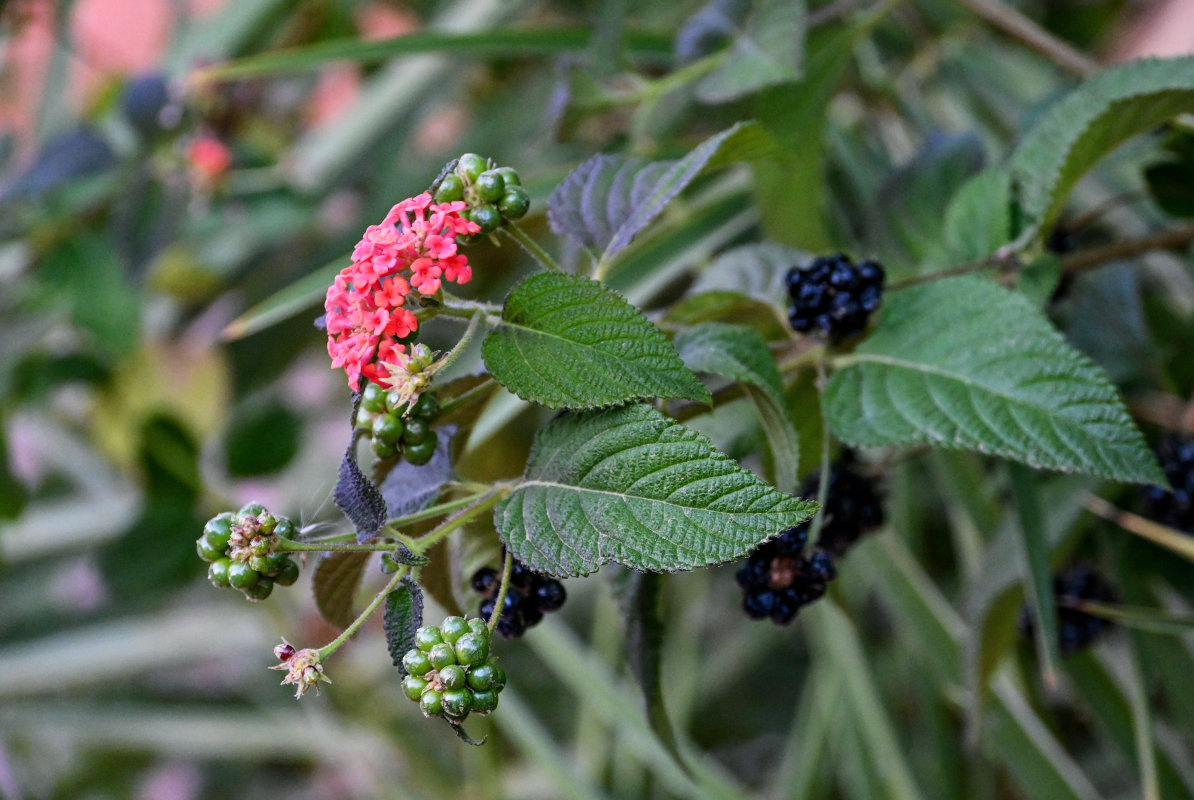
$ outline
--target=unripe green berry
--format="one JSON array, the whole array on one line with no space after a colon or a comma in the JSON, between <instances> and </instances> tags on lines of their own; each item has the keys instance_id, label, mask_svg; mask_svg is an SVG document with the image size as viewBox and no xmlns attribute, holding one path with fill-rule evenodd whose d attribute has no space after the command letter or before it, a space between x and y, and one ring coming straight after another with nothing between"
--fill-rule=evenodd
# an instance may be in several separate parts
<instances>
[{"instance_id":1,"label":"unripe green berry","mask_svg":"<svg viewBox=\"0 0 1194 800\"><path fill-rule=\"evenodd\" d=\"M437 439L435 436L430 436L427 440L415 445L411 445L404 448L404 454L407 461L414 465L423 465L429 462L435 454Z\"/></svg>"},{"instance_id":2,"label":"unripe green berry","mask_svg":"<svg viewBox=\"0 0 1194 800\"><path fill-rule=\"evenodd\" d=\"M468 632L467 622L462 617L456 616L448 616L439 625L444 642L453 644L463 635Z\"/></svg>"},{"instance_id":3,"label":"unripe green berry","mask_svg":"<svg viewBox=\"0 0 1194 800\"><path fill-rule=\"evenodd\" d=\"M454 646L457 662L465 666L482 665L487 659L489 654L489 644L488 637L475 633L470 632L460 637Z\"/></svg>"},{"instance_id":4,"label":"unripe green berry","mask_svg":"<svg viewBox=\"0 0 1194 800\"><path fill-rule=\"evenodd\" d=\"M258 516L258 530L265 535L272 534L278 521L276 516L266 510Z\"/></svg>"},{"instance_id":5,"label":"unripe green berry","mask_svg":"<svg viewBox=\"0 0 1194 800\"><path fill-rule=\"evenodd\" d=\"M398 415L383 414L376 417L372 426L372 435L375 441L379 440L396 446L401 439L404 431L404 422Z\"/></svg>"},{"instance_id":6,"label":"unripe green berry","mask_svg":"<svg viewBox=\"0 0 1194 800\"><path fill-rule=\"evenodd\" d=\"M462 180L457 174L449 173L441 181L434 194L434 199L436 203L446 203L463 200L464 194L464 185Z\"/></svg>"},{"instance_id":7,"label":"unripe green berry","mask_svg":"<svg viewBox=\"0 0 1194 800\"><path fill-rule=\"evenodd\" d=\"M296 582L300 574L300 569L297 563L288 557L286 557L280 569L272 577L276 584L284 587L292 585Z\"/></svg>"},{"instance_id":8,"label":"unripe green berry","mask_svg":"<svg viewBox=\"0 0 1194 800\"><path fill-rule=\"evenodd\" d=\"M260 601L266 599L271 593L275 582L270 578L261 576L258 581L248 588L240 590L249 600L256 601Z\"/></svg>"},{"instance_id":9,"label":"unripe green berry","mask_svg":"<svg viewBox=\"0 0 1194 800\"><path fill-rule=\"evenodd\" d=\"M272 551L272 542L267 536L256 536L250 541L249 548L250 553L254 556L266 556Z\"/></svg>"},{"instance_id":10,"label":"unripe green berry","mask_svg":"<svg viewBox=\"0 0 1194 800\"><path fill-rule=\"evenodd\" d=\"M373 421L376 415L363 406L358 408L355 420L355 428L366 431L371 433Z\"/></svg>"},{"instance_id":11,"label":"unripe green berry","mask_svg":"<svg viewBox=\"0 0 1194 800\"><path fill-rule=\"evenodd\" d=\"M465 153L459 157L455 172L470 183L475 181L482 172L486 170L488 166L487 159L475 153Z\"/></svg>"},{"instance_id":12,"label":"unripe green berry","mask_svg":"<svg viewBox=\"0 0 1194 800\"><path fill-rule=\"evenodd\" d=\"M401 400L401 394L396 390L388 393L386 400L386 409L393 415L400 418L404 415L407 405L405 401Z\"/></svg>"},{"instance_id":13,"label":"unripe green berry","mask_svg":"<svg viewBox=\"0 0 1194 800\"><path fill-rule=\"evenodd\" d=\"M289 560L285 554L268 554L266 555L255 555L250 558L248 562L249 566L256 570L261 574L272 577L278 573L284 565L285 561Z\"/></svg>"},{"instance_id":14,"label":"unripe green berry","mask_svg":"<svg viewBox=\"0 0 1194 800\"><path fill-rule=\"evenodd\" d=\"M505 687L507 680L506 673L499 663L492 659L488 663L493 669L494 674L492 688L496 691L500 692Z\"/></svg>"},{"instance_id":15,"label":"unripe green berry","mask_svg":"<svg viewBox=\"0 0 1194 800\"><path fill-rule=\"evenodd\" d=\"M496 663L491 661L474 666L469 669L467 679L469 687L477 691L489 690L498 688L498 679L505 676L500 675Z\"/></svg>"},{"instance_id":16,"label":"unripe green berry","mask_svg":"<svg viewBox=\"0 0 1194 800\"><path fill-rule=\"evenodd\" d=\"M498 203L498 208L502 215L510 219L519 219L526 214L530 206L530 195L521 187L515 186L507 189Z\"/></svg>"},{"instance_id":17,"label":"unripe green berry","mask_svg":"<svg viewBox=\"0 0 1194 800\"><path fill-rule=\"evenodd\" d=\"M468 625L470 632L483 635L488 639L489 637L489 633L486 620L478 617L476 618L470 618L468 621Z\"/></svg>"},{"instance_id":18,"label":"unripe green berry","mask_svg":"<svg viewBox=\"0 0 1194 800\"><path fill-rule=\"evenodd\" d=\"M474 182L474 186L478 197L485 202L492 203L501 199L505 190L505 183L502 175L490 169L480 174Z\"/></svg>"},{"instance_id":19,"label":"unripe green berry","mask_svg":"<svg viewBox=\"0 0 1194 800\"><path fill-rule=\"evenodd\" d=\"M446 666L438 671L438 680L445 689L457 690L465 688L466 684L466 672L464 668L454 664Z\"/></svg>"},{"instance_id":20,"label":"unripe green berry","mask_svg":"<svg viewBox=\"0 0 1194 800\"><path fill-rule=\"evenodd\" d=\"M507 166L497 168L494 171L501 175L507 189L512 186L521 186L521 179L518 172L514 168Z\"/></svg>"},{"instance_id":21,"label":"unripe green berry","mask_svg":"<svg viewBox=\"0 0 1194 800\"><path fill-rule=\"evenodd\" d=\"M258 515L266 513L266 509L261 503L252 502L245 505L237 512L236 517L239 520L243 520L249 517L257 517Z\"/></svg>"},{"instance_id":22,"label":"unripe green berry","mask_svg":"<svg viewBox=\"0 0 1194 800\"><path fill-rule=\"evenodd\" d=\"M402 436L403 443L408 446L422 444L431 434L431 430L427 420L412 416L405 421Z\"/></svg>"},{"instance_id":23,"label":"unripe green berry","mask_svg":"<svg viewBox=\"0 0 1194 800\"><path fill-rule=\"evenodd\" d=\"M428 681L414 675L408 675L403 681L402 685L403 691L408 698L417 702L428 685Z\"/></svg>"},{"instance_id":24,"label":"unripe green berry","mask_svg":"<svg viewBox=\"0 0 1194 800\"><path fill-rule=\"evenodd\" d=\"M403 658L403 665L409 674L421 677L432 671L432 667L426 653L421 650L416 649L412 649L405 654Z\"/></svg>"},{"instance_id":25,"label":"unripe green berry","mask_svg":"<svg viewBox=\"0 0 1194 800\"><path fill-rule=\"evenodd\" d=\"M360 407L374 413L384 412L386 391L380 385L370 382L363 389L360 403Z\"/></svg>"},{"instance_id":26,"label":"unripe green berry","mask_svg":"<svg viewBox=\"0 0 1194 800\"><path fill-rule=\"evenodd\" d=\"M420 395L411 411L410 417L419 418L428 421L434 420L439 415L440 409L440 404L437 396L433 391Z\"/></svg>"},{"instance_id":27,"label":"unripe green berry","mask_svg":"<svg viewBox=\"0 0 1194 800\"><path fill-rule=\"evenodd\" d=\"M483 203L472 208L471 216L471 220L480 227L480 233L484 234L494 232L501 224L501 214L495 206L488 203Z\"/></svg>"},{"instance_id":28,"label":"unripe green berry","mask_svg":"<svg viewBox=\"0 0 1194 800\"><path fill-rule=\"evenodd\" d=\"M378 439L373 439L371 443L371 449L377 457L382 460L392 459L398 455L398 449L394 444Z\"/></svg>"},{"instance_id":29,"label":"unripe green berry","mask_svg":"<svg viewBox=\"0 0 1194 800\"><path fill-rule=\"evenodd\" d=\"M229 568L232 562L229 558L223 557L211 563L208 569L208 578L213 585L219 588L227 588L230 586L229 577Z\"/></svg>"},{"instance_id":30,"label":"unripe green berry","mask_svg":"<svg viewBox=\"0 0 1194 800\"><path fill-rule=\"evenodd\" d=\"M445 667L456 663L454 650L452 646L444 641L435 645L427 652L427 656L433 668L439 670Z\"/></svg>"},{"instance_id":31,"label":"unripe green berry","mask_svg":"<svg viewBox=\"0 0 1194 800\"><path fill-rule=\"evenodd\" d=\"M426 652L430 651L432 647L443 642L442 634L439 628L434 626L424 626L417 629L415 636L416 645L422 651Z\"/></svg>"},{"instance_id":32,"label":"unripe green berry","mask_svg":"<svg viewBox=\"0 0 1194 800\"><path fill-rule=\"evenodd\" d=\"M205 525L203 534L212 545L222 550L228 546L231 535L232 513L225 512L209 520Z\"/></svg>"},{"instance_id":33,"label":"unripe green berry","mask_svg":"<svg viewBox=\"0 0 1194 800\"><path fill-rule=\"evenodd\" d=\"M428 689L420 696L419 701L421 708L425 716L438 716L443 713L442 702L442 693L433 689Z\"/></svg>"},{"instance_id":34,"label":"unripe green berry","mask_svg":"<svg viewBox=\"0 0 1194 800\"><path fill-rule=\"evenodd\" d=\"M447 690L442 693L442 705L445 715L456 720L465 718L471 709L472 695L466 688L457 690Z\"/></svg>"},{"instance_id":35,"label":"unripe green berry","mask_svg":"<svg viewBox=\"0 0 1194 800\"><path fill-rule=\"evenodd\" d=\"M261 577L258 572L246 563L240 562L232 562L229 567L228 572L229 583L232 587L242 590L250 589L258 583Z\"/></svg>"},{"instance_id":36,"label":"unripe green berry","mask_svg":"<svg viewBox=\"0 0 1194 800\"><path fill-rule=\"evenodd\" d=\"M208 562L213 562L225 556L225 547L219 547L214 544L205 533L196 540L196 551L201 559Z\"/></svg>"},{"instance_id":37,"label":"unripe green berry","mask_svg":"<svg viewBox=\"0 0 1194 800\"><path fill-rule=\"evenodd\" d=\"M497 708L498 702L498 692L495 690L472 691L471 705L473 712L483 716L492 712Z\"/></svg>"},{"instance_id":38,"label":"unripe green berry","mask_svg":"<svg viewBox=\"0 0 1194 800\"><path fill-rule=\"evenodd\" d=\"M287 518L283 517L279 519L274 531L275 535L283 539L292 539L296 531L293 522Z\"/></svg>"}]
</instances>

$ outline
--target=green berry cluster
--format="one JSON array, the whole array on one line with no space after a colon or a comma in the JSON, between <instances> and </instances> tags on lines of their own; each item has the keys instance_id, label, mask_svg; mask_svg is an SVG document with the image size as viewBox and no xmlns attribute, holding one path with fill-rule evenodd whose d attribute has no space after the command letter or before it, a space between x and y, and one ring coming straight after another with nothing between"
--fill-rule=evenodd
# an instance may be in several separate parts
<instances>
[{"instance_id":1,"label":"green berry cluster","mask_svg":"<svg viewBox=\"0 0 1194 800\"><path fill-rule=\"evenodd\" d=\"M510 167L496 167L488 159L473 153L466 153L460 157L454 170L442 178L433 196L437 204L463 200L469 206L460 215L480 226L482 235L493 232L506 220L518 220L527 213L530 203L530 196L521 185L521 180L516 170Z\"/></svg>"},{"instance_id":2,"label":"green berry cluster","mask_svg":"<svg viewBox=\"0 0 1194 800\"><path fill-rule=\"evenodd\" d=\"M356 427L371 437L373 451L379 459L387 460L401 456L414 465L427 464L434 455L437 444L437 433L430 425L438 417L440 409L438 398L434 392L426 392L420 395L412 408L407 412L408 404L400 401L398 392L386 390L377 384L368 383L363 390L356 420Z\"/></svg>"},{"instance_id":3,"label":"green berry cluster","mask_svg":"<svg viewBox=\"0 0 1194 800\"><path fill-rule=\"evenodd\" d=\"M196 543L199 557L210 563L207 577L216 587L237 589L252 601L262 600L269 596L275 584L288 587L299 577L299 566L284 552L275 552L278 540L294 538L295 528L289 518L273 515L258 503L249 503L236 512L224 512L208 521Z\"/></svg>"},{"instance_id":4,"label":"green berry cluster","mask_svg":"<svg viewBox=\"0 0 1194 800\"><path fill-rule=\"evenodd\" d=\"M408 673L403 682L403 690L407 697L419 704L425 716L443 716L453 722L460 722L470 714L487 715L497 708L499 694L506 684L506 673L490 654L490 633L483 619L449 616L438 626L420 627L416 633L416 646L404 655L403 664Z\"/></svg>"}]
</instances>

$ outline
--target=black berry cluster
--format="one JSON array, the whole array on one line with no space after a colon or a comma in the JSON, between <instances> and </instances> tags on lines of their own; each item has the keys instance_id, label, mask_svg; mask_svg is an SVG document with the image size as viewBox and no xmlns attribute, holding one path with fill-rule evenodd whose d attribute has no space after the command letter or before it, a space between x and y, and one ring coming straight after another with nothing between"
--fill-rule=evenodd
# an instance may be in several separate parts
<instances>
[{"instance_id":1,"label":"black berry cluster","mask_svg":"<svg viewBox=\"0 0 1194 800\"><path fill-rule=\"evenodd\" d=\"M792 329L798 333L823 332L833 339L841 339L860 333L866 328L869 315L879 307L884 286L885 274L882 265L868 260L855 265L844 253L832 256L818 257L806 268L793 267L787 274L786 281L790 298L789 319Z\"/></svg>"},{"instance_id":2,"label":"black berry cluster","mask_svg":"<svg viewBox=\"0 0 1194 800\"><path fill-rule=\"evenodd\" d=\"M402 457L412 464L421 465L428 463L434 455L437 445L437 433L431 426L441 410L435 392L426 392L420 395L408 414L406 403L400 400L397 392L388 392L378 384L368 383L363 390L355 426L370 437L372 449L378 458L386 460Z\"/></svg>"},{"instance_id":3,"label":"black berry cluster","mask_svg":"<svg viewBox=\"0 0 1194 800\"><path fill-rule=\"evenodd\" d=\"M1074 566L1054 575L1053 589L1057 618L1059 652L1064 656L1069 656L1089 646L1111 625L1109 621L1072 607L1075 603L1086 601L1113 603L1117 601L1117 593L1108 580L1095 569L1085 566ZM1021 612L1019 623L1020 633L1027 638L1032 638L1035 625L1035 615L1030 608L1025 607Z\"/></svg>"},{"instance_id":4,"label":"black berry cluster","mask_svg":"<svg viewBox=\"0 0 1194 800\"><path fill-rule=\"evenodd\" d=\"M487 715L496 709L500 692L506 684L506 673L490 653L491 636L484 620L449 616L438 626L420 627L416 633L416 646L404 655L402 662L408 674L403 683L403 690L407 697L418 702L425 716L443 716L454 722L460 722L470 714Z\"/></svg>"},{"instance_id":5,"label":"black berry cluster","mask_svg":"<svg viewBox=\"0 0 1194 800\"><path fill-rule=\"evenodd\" d=\"M555 611L562 607L566 598L565 588L560 581L534 572L516 560L512 564L509 586L503 604L496 631L506 639L521 637L527 629L539 623L546 613ZM483 567L473 575L471 583L474 590L483 597L478 612L482 618L489 619L494 611L501 581L501 572L491 567Z\"/></svg>"},{"instance_id":6,"label":"black berry cluster","mask_svg":"<svg viewBox=\"0 0 1194 800\"><path fill-rule=\"evenodd\" d=\"M824 552L802 553L807 540L810 523L806 522L785 531L752 552L737 574L737 582L744 592L743 609L750 618L758 620L768 618L781 625L788 624L802 607L815 601L824 595L828 582L836 578L836 569L831 556Z\"/></svg>"},{"instance_id":7,"label":"black berry cluster","mask_svg":"<svg viewBox=\"0 0 1194 800\"><path fill-rule=\"evenodd\" d=\"M530 203L530 196L522 186L519 174L512 167L497 167L488 159L473 153L466 153L459 157L455 169L442 177L434 190L434 200L438 203L463 201L469 206L460 215L479 225L481 229L479 236L493 232L506 220L518 220L527 213ZM471 237L459 237L467 244Z\"/></svg>"},{"instance_id":8,"label":"black berry cluster","mask_svg":"<svg viewBox=\"0 0 1194 800\"><path fill-rule=\"evenodd\" d=\"M271 594L274 585L289 586L297 580L300 571L297 563L284 552L275 552L279 539L292 539L295 532L294 524L285 517L272 515L259 503L250 503L236 512L225 512L209 520L196 543L198 555L209 564L208 578L216 587L237 589L252 601L263 600Z\"/></svg>"},{"instance_id":9,"label":"black berry cluster","mask_svg":"<svg viewBox=\"0 0 1194 800\"><path fill-rule=\"evenodd\" d=\"M1175 435L1166 435L1158 444L1156 451L1159 463L1174 490L1168 491L1158 486L1149 486L1142 491L1141 512L1144 516L1171 527L1194 534L1194 439Z\"/></svg>"},{"instance_id":10,"label":"black berry cluster","mask_svg":"<svg viewBox=\"0 0 1194 800\"><path fill-rule=\"evenodd\" d=\"M831 468L826 502L821 512L823 520L817 544L818 549L840 559L861 536L880 527L884 520L882 501L871 480L853 469L853 455L847 450ZM812 499L818 495L820 479L819 474L815 473L805 480L801 492L801 496Z\"/></svg>"}]
</instances>

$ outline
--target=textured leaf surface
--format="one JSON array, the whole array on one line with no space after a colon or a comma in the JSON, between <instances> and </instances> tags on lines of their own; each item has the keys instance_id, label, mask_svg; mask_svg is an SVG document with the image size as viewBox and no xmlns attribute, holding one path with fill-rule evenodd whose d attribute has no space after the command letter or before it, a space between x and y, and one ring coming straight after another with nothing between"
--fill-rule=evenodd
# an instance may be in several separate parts
<instances>
[{"instance_id":1,"label":"textured leaf surface","mask_svg":"<svg viewBox=\"0 0 1194 800\"><path fill-rule=\"evenodd\" d=\"M498 382L521 397L552 408L594 408L641 398L682 398L710 402L708 391L682 363L670 342L640 311L603 285L579 276L544 272L527 279L510 293L503 310L503 324L489 334L483 345L484 362Z\"/></svg>"},{"instance_id":2,"label":"textured leaf surface","mask_svg":"<svg viewBox=\"0 0 1194 800\"><path fill-rule=\"evenodd\" d=\"M330 623L342 629L348 627L355 618L354 601L370 552L346 552L342 551L331 553L320 559L313 576L313 592L316 605L321 615Z\"/></svg>"},{"instance_id":3,"label":"textured leaf surface","mask_svg":"<svg viewBox=\"0 0 1194 800\"><path fill-rule=\"evenodd\" d=\"M1194 56L1171 59L1143 59L1109 69L1084 82L1058 103L1024 138L1012 159L1013 175L1019 186L1021 203L1029 221L1042 226L1054 218L1072 187L1099 160L1129 138L1152 128L1180 114L1194 111Z\"/></svg>"},{"instance_id":4,"label":"textured leaf surface","mask_svg":"<svg viewBox=\"0 0 1194 800\"><path fill-rule=\"evenodd\" d=\"M944 234L951 258L955 263L979 260L987 257L1009 241L1011 233L1011 178L1004 170L988 169L973 177L957 191L946 209Z\"/></svg>"},{"instance_id":5,"label":"textured leaf surface","mask_svg":"<svg viewBox=\"0 0 1194 800\"><path fill-rule=\"evenodd\" d=\"M795 493L798 480L799 456L799 443L795 428L785 409L783 379L766 343L754 329L718 323L710 323L689 328L676 336L675 345L683 361L692 371L716 374L745 384L747 396L754 405L762 423L766 443L771 455L776 485L782 492Z\"/></svg>"},{"instance_id":6,"label":"textured leaf surface","mask_svg":"<svg viewBox=\"0 0 1194 800\"><path fill-rule=\"evenodd\" d=\"M720 103L736 99L768 86L794 81L799 78L805 25L804 3L794 3L789 0L764 0L747 16L741 29L736 31L725 61L697 85L696 92L698 99L711 103Z\"/></svg>"},{"instance_id":7,"label":"textured leaf surface","mask_svg":"<svg viewBox=\"0 0 1194 800\"><path fill-rule=\"evenodd\" d=\"M554 233L568 236L584 246L601 252L601 261L605 262L628 245L683 189L705 170L738 161L762 158L774 152L775 144L768 134L752 123L740 123L709 138L679 160L653 162L621 155L599 154L577 167L553 192L548 201L548 219Z\"/></svg>"},{"instance_id":8,"label":"textured leaf surface","mask_svg":"<svg viewBox=\"0 0 1194 800\"><path fill-rule=\"evenodd\" d=\"M920 443L988 452L1038 467L1087 473L1116 480L1164 485L1163 475L1102 369L1068 345L1028 300L981 279L967 277L940 281L893 294L886 302L875 332L857 349L850 364L833 375L825 394L825 411L834 433L851 444L875 446Z\"/></svg>"},{"instance_id":9,"label":"textured leaf surface","mask_svg":"<svg viewBox=\"0 0 1194 800\"><path fill-rule=\"evenodd\" d=\"M669 419L647 405L632 405L595 412L565 414L537 434L524 480L497 508L494 521L504 542L517 558L534 570L558 576L589 574L611 560L641 570L673 571L724 562L745 555L760 542L809 517L816 505L778 492L713 448L706 437Z\"/></svg>"},{"instance_id":10,"label":"textured leaf surface","mask_svg":"<svg viewBox=\"0 0 1194 800\"><path fill-rule=\"evenodd\" d=\"M385 523L387 516L386 502L377 488L360 469L356 460L356 437L351 440L341 461L337 483L333 492L333 500L356 528L358 542L362 543L376 536ZM355 392L349 426L354 425L360 402L360 394Z\"/></svg>"},{"instance_id":11,"label":"textured leaf surface","mask_svg":"<svg viewBox=\"0 0 1194 800\"><path fill-rule=\"evenodd\" d=\"M387 647L393 663L404 677L408 674L402 661L404 654L416 646L415 633L422 623L423 609L423 596L418 584L407 575L396 588L386 595L384 614L384 627Z\"/></svg>"}]
</instances>

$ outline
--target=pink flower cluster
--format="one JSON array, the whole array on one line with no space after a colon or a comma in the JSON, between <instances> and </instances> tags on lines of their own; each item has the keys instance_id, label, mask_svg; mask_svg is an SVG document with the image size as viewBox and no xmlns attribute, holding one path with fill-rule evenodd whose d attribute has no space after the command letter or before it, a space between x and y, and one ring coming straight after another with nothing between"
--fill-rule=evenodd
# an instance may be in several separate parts
<instances>
[{"instance_id":1,"label":"pink flower cluster","mask_svg":"<svg viewBox=\"0 0 1194 800\"><path fill-rule=\"evenodd\" d=\"M385 386L390 375L390 365L398 362L396 355L406 351L398 341L418 329L418 318L404 306L411 289L428 296L439 291L441 280L463 284L473 277L466 256L457 253L456 235L479 233L480 227L459 214L467 205L461 201L433 204L431 194L424 193L394 205L380 225L370 225L352 253L352 264L341 271L327 292L325 304L328 350L334 369L345 368L351 389L361 390L360 376Z\"/></svg>"}]
</instances>

